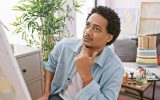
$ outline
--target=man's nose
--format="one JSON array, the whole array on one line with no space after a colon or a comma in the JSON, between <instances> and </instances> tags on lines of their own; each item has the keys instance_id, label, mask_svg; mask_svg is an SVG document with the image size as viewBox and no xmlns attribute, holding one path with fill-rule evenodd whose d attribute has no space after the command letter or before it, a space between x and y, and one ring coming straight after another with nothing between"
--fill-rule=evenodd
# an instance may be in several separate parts
<instances>
[{"instance_id":1,"label":"man's nose","mask_svg":"<svg viewBox=\"0 0 160 100\"><path fill-rule=\"evenodd\" d=\"M93 29L89 28L87 30L86 28L85 34L92 36L93 35L92 30Z\"/></svg>"}]
</instances>

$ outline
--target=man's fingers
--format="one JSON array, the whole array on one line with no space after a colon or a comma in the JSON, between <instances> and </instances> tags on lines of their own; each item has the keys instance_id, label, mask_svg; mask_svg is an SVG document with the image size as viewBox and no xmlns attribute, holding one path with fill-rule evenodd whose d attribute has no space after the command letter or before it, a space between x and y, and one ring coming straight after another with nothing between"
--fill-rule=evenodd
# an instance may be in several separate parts
<instances>
[{"instance_id":1,"label":"man's fingers","mask_svg":"<svg viewBox=\"0 0 160 100\"><path fill-rule=\"evenodd\" d=\"M97 52L94 52L92 56L92 57L89 58L93 61L94 61L97 55Z\"/></svg>"},{"instance_id":2,"label":"man's fingers","mask_svg":"<svg viewBox=\"0 0 160 100\"><path fill-rule=\"evenodd\" d=\"M81 54L84 54L88 56L89 55L88 52L88 47L87 49L84 45L81 52Z\"/></svg>"}]
</instances>

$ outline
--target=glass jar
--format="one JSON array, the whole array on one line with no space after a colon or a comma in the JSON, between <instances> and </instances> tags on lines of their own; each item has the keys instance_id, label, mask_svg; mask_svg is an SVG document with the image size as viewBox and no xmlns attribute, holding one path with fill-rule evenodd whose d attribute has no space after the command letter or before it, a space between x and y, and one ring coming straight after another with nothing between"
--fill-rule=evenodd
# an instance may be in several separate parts
<instances>
[{"instance_id":1,"label":"glass jar","mask_svg":"<svg viewBox=\"0 0 160 100\"><path fill-rule=\"evenodd\" d=\"M144 79L143 78L143 74L142 73L138 73L136 76L136 87L140 88L143 87L143 83Z\"/></svg>"}]
</instances>

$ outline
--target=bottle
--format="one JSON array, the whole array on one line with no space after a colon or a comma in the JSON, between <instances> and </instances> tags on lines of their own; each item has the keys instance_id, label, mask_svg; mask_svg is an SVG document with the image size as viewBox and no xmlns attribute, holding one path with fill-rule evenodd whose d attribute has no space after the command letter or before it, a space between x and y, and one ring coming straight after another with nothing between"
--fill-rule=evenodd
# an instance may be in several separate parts
<instances>
[{"instance_id":1,"label":"bottle","mask_svg":"<svg viewBox=\"0 0 160 100\"><path fill-rule=\"evenodd\" d=\"M143 76L143 83L146 84L147 84L147 72L145 68Z\"/></svg>"},{"instance_id":2,"label":"bottle","mask_svg":"<svg viewBox=\"0 0 160 100\"><path fill-rule=\"evenodd\" d=\"M8 81L10 80L8 80L3 76L2 75L1 71L0 74L0 100L15 100L15 94L12 84Z\"/></svg>"},{"instance_id":3,"label":"bottle","mask_svg":"<svg viewBox=\"0 0 160 100\"><path fill-rule=\"evenodd\" d=\"M141 88L143 87L143 73L139 72L138 74L137 72L136 79L136 87Z\"/></svg>"},{"instance_id":4,"label":"bottle","mask_svg":"<svg viewBox=\"0 0 160 100\"><path fill-rule=\"evenodd\" d=\"M128 83L128 73L126 71L125 82L127 85Z\"/></svg>"}]
</instances>

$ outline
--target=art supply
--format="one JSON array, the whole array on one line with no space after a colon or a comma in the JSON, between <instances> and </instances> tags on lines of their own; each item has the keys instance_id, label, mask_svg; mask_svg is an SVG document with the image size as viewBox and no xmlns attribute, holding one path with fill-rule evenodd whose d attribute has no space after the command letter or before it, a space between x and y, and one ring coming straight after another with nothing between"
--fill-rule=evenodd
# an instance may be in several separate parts
<instances>
[{"instance_id":1,"label":"art supply","mask_svg":"<svg viewBox=\"0 0 160 100\"><path fill-rule=\"evenodd\" d=\"M125 83L128 84L128 73L126 73L125 79Z\"/></svg>"}]
</instances>

